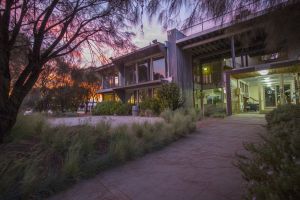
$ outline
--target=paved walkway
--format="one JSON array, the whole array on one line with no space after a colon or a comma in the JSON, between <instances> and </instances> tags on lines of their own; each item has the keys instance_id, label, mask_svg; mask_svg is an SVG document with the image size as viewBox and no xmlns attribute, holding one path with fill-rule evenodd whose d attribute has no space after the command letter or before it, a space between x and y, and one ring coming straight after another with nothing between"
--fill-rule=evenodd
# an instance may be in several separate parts
<instances>
[{"instance_id":1,"label":"paved walkway","mask_svg":"<svg viewBox=\"0 0 300 200\"><path fill-rule=\"evenodd\" d=\"M135 161L130 162L124 165L102 173L91 179L83 181L66 191L51 198L53 200L127 200L131 199L138 200L235 200L240 200L243 192L243 182L239 170L232 165L235 158L235 152L243 152L243 142L256 141L258 140L257 134L266 130L262 125L266 123L262 115L237 115L224 119L210 119L202 121L198 124L198 129L197 134L193 134L184 139L174 143L162 150L154 153L149 154Z\"/></svg>"}]
</instances>

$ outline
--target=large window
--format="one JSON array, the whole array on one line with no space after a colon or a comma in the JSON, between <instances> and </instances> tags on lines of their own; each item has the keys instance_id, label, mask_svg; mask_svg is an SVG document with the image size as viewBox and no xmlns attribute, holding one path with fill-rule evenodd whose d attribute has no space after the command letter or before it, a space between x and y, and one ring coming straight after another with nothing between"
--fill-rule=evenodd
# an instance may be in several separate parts
<instances>
[{"instance_id":1,"label":"large window","mask_svg":"<svg viewBox=\"0 0 300 200\"><path fill-rule=\"evenodd\" d=\"M103 78L102 87L103 89L107 89L115 87L119 86L118 85L119 80L118 75L116 72L109 72L105 74L101 77Z\"/></svg>"},{"instance_id":2,"label":"large window","mask_svg":"<svg viewBox=\"0 0 300 200\"><path fill-rule=\"evenodd\" d=\"M132 66L125 66L125 81L126 85L135 84L136 82L136 69L135 65L130 65Z\"/></svg>"},{"instance_id":3,"label":"large window","mask_svg":"<svg viewBox=\"0 0 300 200\"><path fill-rule=\"evenodd\" d=\"M138 81L139 83L148 81L150 80L149 75L150 74L149 71L149 61L144 61L146 62L142 62L138 64L138 79L139 79Z\"/></svg>"},{"instance_id":4,"label":"large window","mask_svg":"<svg viewBox=\"0 0 300 200\"><path fill-rule=\"evenodd\" d=\"M165 58L158 58L160 59L153 60L153 80L157 80L161 79L166 78L166 71Z\"/></svg>"}]
</instances>

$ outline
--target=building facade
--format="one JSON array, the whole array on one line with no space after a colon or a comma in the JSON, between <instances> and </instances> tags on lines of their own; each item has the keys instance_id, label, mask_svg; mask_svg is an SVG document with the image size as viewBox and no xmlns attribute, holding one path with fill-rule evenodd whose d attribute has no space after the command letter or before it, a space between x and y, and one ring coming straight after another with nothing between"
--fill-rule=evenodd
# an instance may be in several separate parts
<instances>
[{"instance_id":1,"label":"building facade","mask_svg":"<svg viewBox=\"0 0 300 200\"><path fill-rule=\"evenodd\" d=\"M155 92L162 83L171 81L178 84L185 100L185 105L201 108L212 105L226 108L229 115L233 113L266 112L282 104L299 103L300 65L300 44L282 43L275 41L273 47L269 47L273 41L268 38L266 27L269 15L278 11L274 10L260 10L242 17L237 15L226 22L226 16L222 17L221 23L217 19L208 20L182 31L175 29L168 31L168 41L164 44L156 42L148 46L123 56L112 59L112 63L98 68L97 72L102 75L101 89L99 93L103 96L103 100L119 100L137 104L145 98L155 96ZM290 9L289 4L283 9Z\"/></svg>"}]
</instances>

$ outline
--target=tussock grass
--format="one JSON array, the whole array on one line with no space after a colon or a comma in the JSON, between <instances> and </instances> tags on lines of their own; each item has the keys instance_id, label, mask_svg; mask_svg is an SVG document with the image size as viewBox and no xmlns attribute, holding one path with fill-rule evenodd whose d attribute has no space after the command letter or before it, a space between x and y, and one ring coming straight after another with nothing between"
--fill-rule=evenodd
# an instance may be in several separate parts
<instances>
[{"instance_id":1,"label":"tussock grass","mask_svg":"<svg viewBox=\"0 0 300 200\"><path fill-rule=\"evenodd\" d=\"M265 116L268 124L268 129L266 134L261 135L262 142L257 144L251 143L245 145L245 149L248 151L248 155L238 155L236 165L241 171L247 183L247 189L245 195L245 199L264 199L268 200L275 199L286 199L295 200L300 198L300 162L300 127L299 123L300 115L300 105L282 105Z\"/></svg>"},{"instance_id":2,"label":"tussock grass","mask_svg":"<svg viewBox=\"0 0 300 200\"><path fill-rule=\"evenodd\" d=\"M136 124L113 127L107 122L101 122L94 126L87 125L83 125L72 127L61 126L55 127L50 127L46 122L45 118L39 115L25 116L19 116L17 124L13 129L11 138L4 144L0 146L1 153L0 158L0 199L41 199L66 188L72 184L84 178L90 177L110 167L120 164L161 148L195 130L195 122L197 119L197 114L193 111L183 110L173 111L168 110L162 113L165 119L163 122Z\"/></svg>"}]
</instances>

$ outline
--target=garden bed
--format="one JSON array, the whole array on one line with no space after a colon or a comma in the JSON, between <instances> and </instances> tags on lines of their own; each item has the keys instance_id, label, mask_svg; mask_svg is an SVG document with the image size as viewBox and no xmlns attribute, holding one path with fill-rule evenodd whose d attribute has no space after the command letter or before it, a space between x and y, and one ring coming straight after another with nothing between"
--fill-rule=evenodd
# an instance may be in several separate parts
<instances>
[{"instance_id":1,"label":"garden bed","mask_svg":"<svg viewBox=\"0 0 300 200\"><path fill-rule=\"evenodd\" d=\"M180 138L185 136L195 130L197 117L196 112L180 110L182 111L167 111L162 114L163 120L153 123L144 122L143 124L134 123L130 125L121 125L113 127L110 123L103 121L93 126L87 124L83 125L69 127L67 126L61 126L51 127L40 115L24 116L20 116L13 130L10 138L0 148L1 152L0 159L0 199L42 199L66 188L82 179L90 177L106 169L125 162L134 159L152 151L157 150Z\"/></svg>"},{"instance_id":2,"label":"garden bed","mask_svg":"<svg viewBox=\"0 0 300 200\"><path fill-rule=\"evenodd\" d=\"M239 155L238 161L236 164L243 174L244 179L247 181L247 192L245 195L245 199L269 200L278 199L286 199L293 200L300 199L300 105L287 105L277 108L266 115L267 125L268 130L266 134L261 135L262 142L258 144L249 144L245 145L246 150L250 153L250 156Z\"/></svg>"}]
</instances>

